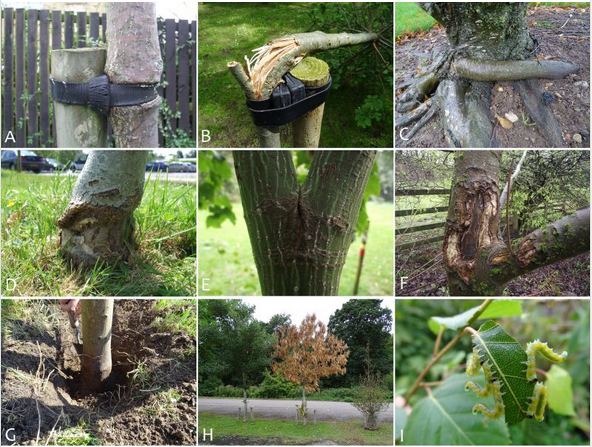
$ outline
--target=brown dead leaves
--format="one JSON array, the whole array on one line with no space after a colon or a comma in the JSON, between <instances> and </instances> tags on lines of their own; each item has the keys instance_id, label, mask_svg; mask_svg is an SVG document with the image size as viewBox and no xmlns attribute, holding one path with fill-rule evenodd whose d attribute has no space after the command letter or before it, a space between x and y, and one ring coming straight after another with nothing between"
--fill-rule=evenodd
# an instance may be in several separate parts
<instances>
[{"instance_id":1,"label":"brown dead leaves","mask_svg":"<svg viewBox=\"0 0 592 447\"><path fill-rule=\"evenodd\" d=\"M326 326L320 321L316 321L316 314L306 316L299 328L294 325L281 329L278 334L278 342L274 348L274 357L283 361L272 363L272 369L274 373L281 371L284 377L294 383L303 386L306 391L319 390L318 383L320 378L336 374L343 375L346 371L346 365L349 354L348 346L341 340L331 334L326 334Z\"/></svg>"}]
</instances>

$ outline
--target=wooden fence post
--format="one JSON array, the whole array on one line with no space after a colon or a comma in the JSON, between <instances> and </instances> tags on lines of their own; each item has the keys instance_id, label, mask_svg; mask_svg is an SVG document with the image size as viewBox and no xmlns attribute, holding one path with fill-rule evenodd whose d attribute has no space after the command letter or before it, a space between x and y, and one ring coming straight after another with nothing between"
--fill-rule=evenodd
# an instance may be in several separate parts
<instances>
[{"instance_id":1,"label":"wooden fence post","mask_svg":"<svg viewBox=\"0 0 592 447\"><path fill-rule=\"evenodd\" d=\"M297 406L295 410L295 425L298 425L298 414L299 410Z\"/></svg>"},{"instance_id":2,"label":"wooden fence post","mask_svg":"<svg viewBox=\"0 0 592 447\"><path fill-rule=\"evenodd\" d=\"M238 407L237 422L240 422L241 412L241 407Z\"/></svg>"},{"instance_id":3,"label":"wooden fence post","mask_svg":"<svg viewBox=\"0 0 592 447\"><path fill-rule=\"evenodd\" d=\"M250 407L250 418L251 422L254 422L254 418L253 407Z\"/></svg>"},{"instance_id":4,"label":"wooden fence post","mask_svg":"<svg viewBox=\"0 0 592 447\"><path fill-rule=\"evenodd\" d=\"M86 106L65 104L54 101L54 119L56 123L57 137L56 145L60 148L95 148L107 146L107 119L96 111ZM103 74L106 58L106 50L102 48L82 48L84 49L52 50L51 75L57 81L84 83L97 76Z\"/></svg>"},{"instance_id":5,"label":"wooden fence post","mask_svg":"<svg viewBox=\"0 0 592 447\"><path fill-rule=\"evenodd\" d=\"M316 410L317 409L313 410L313 425L316 426L317 424L317 419Z\"/></svg>"}]
</instances>

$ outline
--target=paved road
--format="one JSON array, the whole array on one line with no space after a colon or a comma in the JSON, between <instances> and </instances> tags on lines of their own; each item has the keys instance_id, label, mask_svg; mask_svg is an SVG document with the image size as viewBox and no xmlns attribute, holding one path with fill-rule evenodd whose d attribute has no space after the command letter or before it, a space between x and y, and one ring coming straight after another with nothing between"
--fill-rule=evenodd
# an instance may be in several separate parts
<instances>
[{"instance_id":1,"label":"paved road","mask_svg":"<svg viewBox=\"0 0 592 447\"><path fill-rule=\"evenodd\" d=\"M362 414L349 403L324 401L308 401L309 413L310 415L315 408L317 412L317 420L333 420L342 421L356 419L363 419ZM249 399L249 407L253 407L255 417L272 418L294 418L296 405L300 405L301 401L293 400ZM239 407L243 407L242 399L220 398L198 398L198 412L210 412L236 416ZM388 408L379 414L379 421L389 422L393 422L393 409L391 403Z\"/></svg>"},{"instance_id":2,"label":"paved road","mask_svg":"<svg viewBox=\"0 0 592 447\"><path fill-rule=\"evenodd\" d=\"M191 183L196 183L197 178L197 174L195 173L173 172L175 173L168 173L168 180L172 182ZM162 172L158 173L154 171L150 176L151 180L159 179L164 180L167 178L166 173ZM76 176L80 174L81 171L72 172L68 170L69 171L65 171L60 175L72 175ZM39 174L42 175L56 175L56 172L49 172L45 171ZM147 181L148 179L150 172L146 172L145 177Z\"/></svg>"}]
</instances>

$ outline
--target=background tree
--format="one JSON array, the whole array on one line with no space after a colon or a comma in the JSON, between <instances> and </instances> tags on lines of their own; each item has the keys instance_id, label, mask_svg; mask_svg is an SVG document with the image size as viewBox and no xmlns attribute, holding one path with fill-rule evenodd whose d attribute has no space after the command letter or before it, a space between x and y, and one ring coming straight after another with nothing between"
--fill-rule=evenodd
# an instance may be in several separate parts
<instances>
[{"instance_id":1,"label":"background tree","mask_svg":"<svg viewBox=\"0 0 592 447\"><path fill-rule=\"evenodd\" d=\"M82 303L83 352L82 359L82 380L85 387L92 391L102 391L107 383L112 370L111 341L114 299L84 299Z\"/></svg>"},{"instance_id":2,"label":"background tree","mask_svg":"<svg viewBox=\"0 0 592 447\"><path fill-rule=\"evenodd\" d=\"M303 186L299 184L293 160L289 151L234 151L234 163L245 216L263 295L337 295L341 271L354 234L367 183L374 164L376 151L318 151L314 153L309 172Z\"/></svg>"},{"instance_id":3,"label":"background tree","mask_svg":"<svg viewBox=\"0 0 592 447\"><path fill-rule=\"evenodd\" d=\"M406 133L407 140L439 110L446 140L451 147L496 147L492 122L489 111L493 81L514 81L513 85L522 99L525 109L542 130L550 147L565 147L558 124L536 78L558 79L579 71L579 66L570 63L544 59L528 60L537 56L537 43L529 33L526 18L527 2L507 2L419 2L420 6L445 27L449 45L443 54L426 70L415 79L404 82L400 88L406 90L397 97L396 108L400 113L413 111L396 122L397 127L408 126L413 122L419 120L415 127Z\"/></svg>"},{"instance_id":4,"label":"background tree","mask_svg":"<svg viewBox=\"0 0 592 447\"><path fill-rule=\"evenodd\" d=\"M370 350L368 345L366 352L365 365L365 374L360 377L360 383L356 389L352 405L362 413L365 417L365 429L370 430L378 430L379 426L378 418L378 414L382 411L388 408L387 393L383 386L381 374L374 370L370 356Z\"/></svg>"},{"instance_id":5,"label":"background tree","mask_svg":"<svg viewBox=\"0 0 592 447\"><path fill-rule=\"evenodd\" d=\"M118 84L131 84L154 85L160 82L163 65L158 38L158 32L156 18L156 4L152 2L109 2L107 12L107 58L105 69L111 83ZM110 110L110 115L116 147L136 147L141 148L158 147L158 122L161 99L158 95L153 101L134 106L115 107Z\"/></svg>"},{"instance_id":6,"label":"background tree","mask_svg":"<svg viewBox=\"0 0 592 447\"><path fill-rule=\"evenodd\" d=\"M273 315L267 323L263 323L268 333L273 334L279 333L284 327L292 326L292 323L290 315L283 313Z\"/></svg>"},{"instance_id":7,"label":"background tree","mask_svg":"<svg viewBox=\"0 0 592 447\"><path fill-rule=\"evenodd\" d=\"M239 300L201 300L199 304L200 323L199 330L200 349L199 364L201 378L208 376L211 380L217 378L216 383L231 383L239 386L243 389L244 421L247 417L247 394L249 386L259 384L263 378L263 373L271 362L271 352L275 340L272 334L268 333L265 326L253 317L254 307L246 305Z\"/></svg>"},{"instance_id":8,"label":"background tree","mask_svg":"<svg viewBox=\"0 0 592 447\"><path fill-rule=\"evenodd\" d=\"M349 353L347 345L332 334L327 334L325 325L313 314L306 317L302 322L299 328L295 326L284 327L279 334L278 341L274 348L274 358L281 360L272 364L272 370L276 373L280 370L285 378L300 386L302 390L302 405L300 409L306 425L307 421L307 414L306 391L319 390L319 379L335 374L343 374L347 371L345 367Z\"/></svg>"},{"instance_id":9,"label":"background tree","mask_svg":"<svg viewBox=\"0 0 592 447\"><path fill-rule=\"evenodd\" d=\"M357 299L346 302L341 308L331 315L327 328L329 333L344 341L347 345L350 353L347 364L347 372L343 375L322 380L324 385L347 387L352 386L357 383L368 367L367 363L370 359L376 372L386 376L392 372L392 363L393 355L390 330L392 326L392 313L390 309L381 307L382 300L375 299L369 300L361 300Z\"/></svg>"},{"instance_id":10,"label":"background tree","mask_svg":"<svg viewBox=\"0 0 592 447\"><path fill-rule=\"evenodd\" d=\"M502 211L499 206L501 151L457 151L453 183L444 241L444 263L448 273L448 284L451 295L501 295L505 284L510 280L534 269L545 266L590 250L590 219L589 206L577 211L510 243L500 237L500 219Z\"/></svg>"},{"instance_id":11,"label":"background tree","mask_svg":"<svg viewBox=\"0 0 592 447\"><path fill-rule=\"evenodd\" d=\"M98 260L109 262L126 259L129 253L133 232L132 213L142 200L147 151L126 151L92 150L89 155L84 167L76 183L68 206L58 221L58 226L62 229L60 233L60 244L63 254L75 264L92 268Z\"/></svg>"}]
</instances>

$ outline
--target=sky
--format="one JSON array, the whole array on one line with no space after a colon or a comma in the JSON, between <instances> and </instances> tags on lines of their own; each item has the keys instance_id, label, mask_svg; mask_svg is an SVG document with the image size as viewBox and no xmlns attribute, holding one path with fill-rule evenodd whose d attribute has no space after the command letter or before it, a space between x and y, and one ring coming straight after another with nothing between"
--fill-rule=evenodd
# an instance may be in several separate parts
<instances>
[{"instance_id":1,"label":"sky","mask_svg":"<svg viewBox=\"0 0 592 447\"><path fill-rule=\"evenodd\" d=\"M300 324L307 314L316 313L318 319L327 325L331 315L337 310L341 308L343 304L352 298L346 297L301 297L279 298L273 297L259 297L255 298L243 298L242 301L250 305L256 305L254 315L258 320L266 322L274 315L280 313L285 313L290 315L293 324ZM386 307L392 310L394 316L394 298L385 298L382 302L382 307Z\"/></svg>"}]
</instances>

